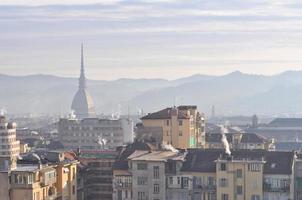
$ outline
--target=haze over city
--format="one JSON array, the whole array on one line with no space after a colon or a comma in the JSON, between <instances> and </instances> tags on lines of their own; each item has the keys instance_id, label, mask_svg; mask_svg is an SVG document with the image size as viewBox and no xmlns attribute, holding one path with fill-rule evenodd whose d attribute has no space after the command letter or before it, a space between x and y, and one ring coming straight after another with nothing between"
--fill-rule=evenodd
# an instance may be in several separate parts
<instances>
[{"instance_id":1,"label":"haze over city","mask_svg":"<svg viewBox=\"0 0 302 200\"><path fill-rule=\"evenodd\" d=\"M174 79L195 74L223 75L238 70L246 73L272 75L288 70L302 70L301 48L302 42L301 2L297 0L286 1L274 0L247 0L243 1L237 0L225 1L215 0L100 0L81 1L77 0L51 1L25 0L0 0L0 44L0 59L1 73L12 75L24 75L41 73L69 77L77 77L79 64L79 46L82 41L85 45L85 61L87 78L99 80L111 80L121 78L157 78Z\"/></svg>"}]
</instances>

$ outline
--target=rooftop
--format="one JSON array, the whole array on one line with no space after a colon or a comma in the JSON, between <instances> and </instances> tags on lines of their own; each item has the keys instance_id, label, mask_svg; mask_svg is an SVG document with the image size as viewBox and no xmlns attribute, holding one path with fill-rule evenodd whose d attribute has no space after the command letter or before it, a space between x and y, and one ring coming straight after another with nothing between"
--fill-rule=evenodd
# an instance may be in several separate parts
<instances>
[{"instance_id":1,"label":"rooftop","mask_svg":"<svg viewBox=\"0 0 302 200\"><path fill-rule=\"evenodd\" d=\"M185 105L172 108L174 107L172 107L166 108L159 111L158 112L150 113L145 116L141 118L142 120L149 119L170 119L174 111L177 112L178 118L179 119L189 119L190 117L187 112L187 110L192 109L197 109L197 106L183 106Z\"/></svg>"},{"instance_id":2,"label":"rooftop","mask_svg":"<svg viewBox=\"0 0 302 200\"><path fill-rule=\"evenodd\" d=\"M136 151L128 157L129 160L136 161L165 161L168 159L172 159L179 156L179 153L174 152L170 151L151 151L153 152L145 151Z\"/></svg>"},{"instance_id":3,"label":"rooftop","mask_svg":"<svg viewBox=\"0 0 302 200\"><path fill-rule=\"evenodd\" d=\"M80 156L79 154L79 158L84 158L101 159L116 159L117 155L118 157L118 153L117 151L105 150L96 151L92 151L84 150L86 151L81 151Z\"/></svg>"},{"instance_id":4,"label":"rooftop","mask_svg":"<svg viewBox=\"0 0 302 200\"><path fill-rule=\"evenodd\" d=\"M38 170L39 168L39 166L37 165L17 165L17 168L11 171L20 172L34 172Z\"/></svg>"},{"instance_id":5,"label":"rooftop","mask_svg":"<svg viewBox=\"0 0 302 200\"><path fill-rule=\"evenodd\" d=\"M302 118L277 118L275 119L268 124L268 126L273 127L302 127Z\"/></svg>"},{"instance_id":6,"label":"rooftop","mask_svg":"<svg viewBox=\"0 0 302 200\"><path fill-rule=\"evenodd\" d=\"M293 152L271 151L259 150L233 150L232 155L234 159L258 160L262 159L265 161L264 168L264 174L291 174L292 170L293 162L295 153ZM225 157L224 149L189 149L184 163L181 170L182 171L196 172L215 173L216 169L216 165L215 161L222 156Z\"/></svg>"}]
</instances>

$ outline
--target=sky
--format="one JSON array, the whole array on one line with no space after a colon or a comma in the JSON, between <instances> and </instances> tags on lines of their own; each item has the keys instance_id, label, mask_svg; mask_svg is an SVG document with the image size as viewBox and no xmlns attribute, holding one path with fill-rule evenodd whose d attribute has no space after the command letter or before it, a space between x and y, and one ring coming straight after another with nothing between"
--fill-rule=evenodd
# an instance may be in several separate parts
<instances>
[{"instance_id":1,"label":"sky","mask_svg":"<svg viewBox=\"0 0 302 200\"><path fill-rule=\"evenodd\" d=\"M80 64L80 43L84 42L86 74L88 78L109 80L121 78L157 78L174 79L195 74L202 74L221 75L237 70L247 73L272 75L287 70L302 70L302 2L298 0L166 0L39 0L0 0L0 73L14 75L22 75L42 73L70 77L78 77Z\"/></svg>"}]
</instances>

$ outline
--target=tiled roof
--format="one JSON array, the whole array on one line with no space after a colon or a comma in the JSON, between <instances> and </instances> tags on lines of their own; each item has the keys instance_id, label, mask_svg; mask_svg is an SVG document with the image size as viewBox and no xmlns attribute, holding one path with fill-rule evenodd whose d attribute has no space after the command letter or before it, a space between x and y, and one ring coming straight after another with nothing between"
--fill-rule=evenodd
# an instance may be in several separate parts
<instances>
[{"instance_id":1,"label":"tiled roof","mask_svg":"<svg viewBox=\"0 0 302 200\"><path fill-rule=\"evenodd\" d=\"M264 143L266 140L266 138L257 134L253 133L241 133L242 135L242 139L241 137L240 143ZM206 142L214 143L221 142L222 135L220 134L222 133L206 133L206 137L205 138ZM229 143L232 143L233 139L233 133L229 133L225 134Z\"/></svg>"},{"instance_id":2,"label":"tiled roof","mask_svg":"<svg viewBox=\"0 0 302 200\"><path fill-rule=\"evenodd\" d=\"M247 134L243 134L240 142L243 143L264 143L266 140L266 138L257 134L253 133L245 133Z\"/></svg>"},{"instance_id":3,"label":"tiled roof","mask_svg":"<svg viewBox=\"0 0 302 200\"><path fill-rule=\"evenodd\" d=\"M178 154L178 153L170 151L151 151L153 152L145 151L136 151L127 158L134 161L165 161L170 158L176 157Z\"/></svg>"},{"instance_id":4,"label":"tiled roof","mask_svg":"<svg viewBox=\"0 0 302 200\"><path fill-rule=\"evenodd\" d=\"M157 112L147 114L147 115L141 118L142 120L147 119L170 119L173 111L173 109L178 109L178 119L187 119L191 117L188 115L187 114L187 110L183 108L186 108L186 106L180 106L176 108L170 108L172 107L166 108Z\"/></svg>"},{"instance_id":5,"label":"tiled roof","mask_svg":"<svg viewBox=\"0 0 302 200\"><path fill-rule=\"evenodd\" d=\"M294 156L294 152L269 151L261 150L236 150L232 152L232 156L235 158L264 159L265 162L264 167L264 174L292 174L292 169ZM189 149L183 165L181 171L188 172L197 172L214 173L216 170L216 165L215 161L221 156L226 156L223 149L217 150L219 149L204 149L206 150L198 149Z\"/></svg>"},{"instance_id":6,"label":"tiled roof","mask_svg":"<svg viewBox=\"0 0 302 200\"><path fill-rule=\"evenodd\" d=\"M147 144L142 142L136 141L134 143L127 145L125 149L120 152L116 161L113 165L113 169L118 170L127 170L128 168L128 160L127 162L128 157L132 154L137 150L143 150L147 151L151 150L151 147Z\"/></svg>"},{"instance_id":7,"label":"tiled roof","mask_svg":"<svg viewBox=\"0 0 302 200\"><path fill-rule=\"evenodd\" d=\"M206 137L205 138L206 142L210 142L212 143L217 142L215 143L220 143L222 138L222 134L220 133L206 133ZM232 134L225 134L229 143L232 143L233 137L232 139Z\"/></svg>"}]
</instances>

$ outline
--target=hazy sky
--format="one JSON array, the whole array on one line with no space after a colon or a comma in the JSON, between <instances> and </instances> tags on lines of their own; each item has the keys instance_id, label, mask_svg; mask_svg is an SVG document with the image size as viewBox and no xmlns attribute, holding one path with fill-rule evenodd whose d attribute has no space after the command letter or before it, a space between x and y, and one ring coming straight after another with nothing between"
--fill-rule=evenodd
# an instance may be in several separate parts
<instances>
[{"instance_id":1,"label":"hazy sky","mask_svg":"<svg viewBox=\"0 0 302 200\"><path fill-rule=\"evenodd\" d=\"M114 79L123 77L140 78L165 78L172 79L197 73L210 74L222 74L237 70L248 73L267 74L272 74L287 70L302 70L302 2L298 0L153 0L0 0L0 73L20 75L40 73L64 76L78 76L80 60L80 44L83 40L85 44L86 73L88 77L94 79Z\"/></svg>"}]
</instances>

